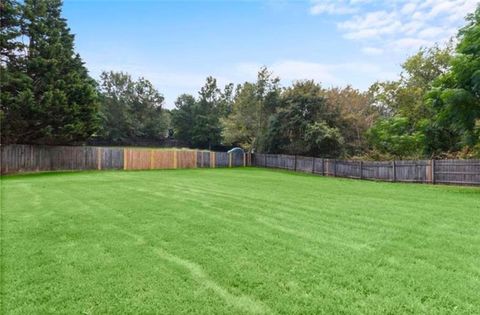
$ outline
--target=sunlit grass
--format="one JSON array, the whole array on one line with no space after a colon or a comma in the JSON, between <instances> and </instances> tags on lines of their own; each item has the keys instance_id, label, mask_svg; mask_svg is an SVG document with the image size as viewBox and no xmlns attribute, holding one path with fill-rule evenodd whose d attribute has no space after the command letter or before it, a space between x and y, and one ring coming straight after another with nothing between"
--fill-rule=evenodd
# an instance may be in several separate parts
<instances>
[{"instance_id":1,"label":"sunlit grass","mask_svg":"<svg viewBox=\"0 0 480 315\"><path fill-rule=\"evenodd\" d=\"M32 314L55 313L82 314L158 313L162 314L291 313L476 313L480 307L480 189L439 186L383 183L321 177L288 172L246 168L242 169L211 169L125 172L118 171L28 175L2 178L2 289L3 313Z\"/></svg>"}]
</instances>

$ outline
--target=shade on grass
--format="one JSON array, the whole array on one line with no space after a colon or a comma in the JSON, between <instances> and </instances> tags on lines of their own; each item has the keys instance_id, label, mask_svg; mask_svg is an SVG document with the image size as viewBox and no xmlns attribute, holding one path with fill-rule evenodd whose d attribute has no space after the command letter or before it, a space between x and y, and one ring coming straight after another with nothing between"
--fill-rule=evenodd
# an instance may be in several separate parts
<instances>
[{"instance_id":1,"label":"shade on grass","mask_svg":"<svg viewBox=\"0 0 480 315\"><path fill-rule=\"evenodd\" d=\"M473 313L480 309L480 189L455 187L383 183L322 177L277 171L247 168L127 172L119 171L29 175L2 178L2 305L4 313L170 313L368 313Z\"/></svg>"}]
</instances>

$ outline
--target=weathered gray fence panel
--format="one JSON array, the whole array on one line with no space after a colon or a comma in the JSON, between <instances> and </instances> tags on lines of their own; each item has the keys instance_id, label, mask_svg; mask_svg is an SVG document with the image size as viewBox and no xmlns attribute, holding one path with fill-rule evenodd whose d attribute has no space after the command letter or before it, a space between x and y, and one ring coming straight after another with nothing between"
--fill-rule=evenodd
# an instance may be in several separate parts
<instances>
[{"instance_id":1,"label":"weathered gray fence panel","mask_svg":"<svg viewBox=\"0 0 480 315\"><path fill-rule=\"evenodd\" d=\"M266 167L278 168L283 169L294 170L295 168L295 156L287 155L283 155L268 154L264 155L265 159L265 163Z\"/></svg>"},{"instance_id":2,"label":"weathered gray fence panel","mask_svg":"<svg viewBox=\"0 0 480 315\"><path fill-rule=\"evenodd\" d=\"M324 159L320 158L314 158L313 161L313 173L318 174L324 175Z\"/></svg>"},{"instance_id":3,"label":"weathered gray fence panel","mask_svg":"<svg viewBox=\"0 0 480 315\"><path fill-rule=\"evenodd\" d=\"M356 178L360 178L362 177L361 172L361 162L359 161L351 161L337 160L336 163L336 176L343 177Z\"/></svg>"},{"instance_id":4,"label":"weathered gray fence panel","mask_svg":"<svg viewBox=\"0 0 480 315\"><path fill-rule=\"evenodd\" d=\"M101 155L101 161L100 168L103 169L122 169L124 165L124 152L123 148L99 148L96 150L100 150Z\"/></svg>"},{"instance_id":5,"label":"weathered gray fence panel","mask_svg":"<svg viewBox=\"0 0 480 315\"><path fill-rule=\"evenodd\" d=\"M271 154L254 154L252 160L252 165L261 167L278 168L307 172L322 175L375 180L424 183L464 184L467 185L480 185L480 160L413 160L391 161L358 161L315 158L300 156L279 155Z\"/></svg>"},{"instance_id":6,"label":"weathered gray fence panel","mask_svg":"<svg viewBox=\"0 0 480 315\"><path fill-rule=\"evenodd\" d=\"M251 158L252 160L252 166L266 167L265 162L265 155L263 154L252 154Z\"/></svg>"},{"instance_id":7,"label":"weathered gray fence panel","mask_svg":"<svg viewBox=\"0 0 480 315\"><path fill-rule=\"evenodd\" d=\"M2 174L22 172L48 171L57 170L75 170L98 169L98 153L96 148L90 147L44 146L22 145L9 145L1 147L2 164L1 169Z\"/></svg>"},{"instance_id":8,"label":"weathered gray fence panel","mask_svg":"<svg viewBox=\"0 0 480 315\"><path fill-rule=\"evenodd\" d=\"M362 161L362 172L361 177L364 179L368 179L388 181L393 181L394 179L393 163L388 161Z\"/></svg>"},{"instance_id":9,"label":"weathered gray fence panel","mask_svg":"<svg viewBox=\"0 0 480 315\"><path fill-rule=\"evenodd\" d=\"M210 167L211 158L210 153L209 151L197 151L197 167L202 168L206 168Z\"/></svg>"},{"instance_id":10,"label":"weathered gray fence panel","mask_svg":"<svg viewBox=\"0 0 480 315\"><path fill-rule=\"evenodd\" d=\"M229 157L227 152L216 152L215 157L216 155L216 167L228 167L229 165Z\"/></svg>"},{"instance_id":11,"label":"weathered gray fence panel","mask_svg":"<svg viewBox=\"0 0 480 315\"><path fill-rule=\"evenodd\" d=\"M480 160L435 160L434 167L435 182L438 183L465 184L476 184L480 183Z\"/></svg>"},{"instance_id":12,"label":"weathered gray fence panel","mask_svg":"<svg viewBox=\"0 0 480 315\"><path fill-rule=\"evenodd\" d=\"M432 181L430 176L431 172L430 167L430 160L404 160L395 162L396 170L396 180L403 182L409 182L428 183Z\"/></svg>"},{"instance_id":13,"label":"weathered gray fence panel","mask_svg":"<svg viewBox=\"0 0 480 315\"><path fill-rule=\"evenodd\" d=\"M324 159L324 175L331 176L336 176L336 160L332 159Z\"/></svg>"},{"instance_id":14,"label":"weathered gray fence panel","mask_svg":"<svg viewBox=\"0 0 480 315\"><path fill-rule=\"evenodd\" d=\"M231 156L231 165L232 167L237 166L243 166L244 164L244 154L241 152L234 152L230 154Z\"/></svg>"},{"instance_id":15,"label":"weathered gray fence panel","mask_svg":"<svg viewBox=\"0 0 480 315\"><path fill-rule=\"evenodd\" d=\"M305 172L309 172L311 173L315 170L313 169L314 163L314 158L311 157L297 156L296 166L296 170L298 171Z\"/></svg>"}]
</instances>

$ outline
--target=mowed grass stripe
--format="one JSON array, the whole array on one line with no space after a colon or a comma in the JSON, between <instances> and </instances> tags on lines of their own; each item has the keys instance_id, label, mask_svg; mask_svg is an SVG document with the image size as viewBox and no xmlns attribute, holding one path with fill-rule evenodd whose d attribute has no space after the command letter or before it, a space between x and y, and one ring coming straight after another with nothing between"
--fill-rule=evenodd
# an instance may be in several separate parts
<instances>
[{"instance_id":1,"label":"mowed grass stripe","mask_svg":"<svg viewBox=\"0 0 480 315\"><path fill-rule=\"evenodd\" d=\"M471 313L480 307L480 257L480 190L473 188L382 183L330 178L279 171L248 169L211 169L134 172L95 172L18 176L2 178L2 213L4 256L3 308L10 313L53 312L116 313L286 313L378 312Z\"/></svg>"}]
</instances>

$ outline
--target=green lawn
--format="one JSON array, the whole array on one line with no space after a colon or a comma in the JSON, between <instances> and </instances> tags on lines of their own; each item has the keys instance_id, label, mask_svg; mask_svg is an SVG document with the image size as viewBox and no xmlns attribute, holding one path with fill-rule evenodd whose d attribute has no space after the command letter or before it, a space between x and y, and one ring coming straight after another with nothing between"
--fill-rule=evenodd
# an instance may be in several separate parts
<instances>
[{"instance_id":1,"label":"green lawn","mask_svg":"<svg viewBox=\"0 0 480 315\"><path fill-rule=\"evenodd\" d=\"M345 313L457 313L472 314L480 311L480 189L408 184L397 184L330 178L279 171L246 168L242 169L205 169L128 172L118 171L25 175L2 178L2 313L23 314L62 313L68 314L141 313L179 314L322 313L332 314Z\"/></svg>"}]
</instances>

